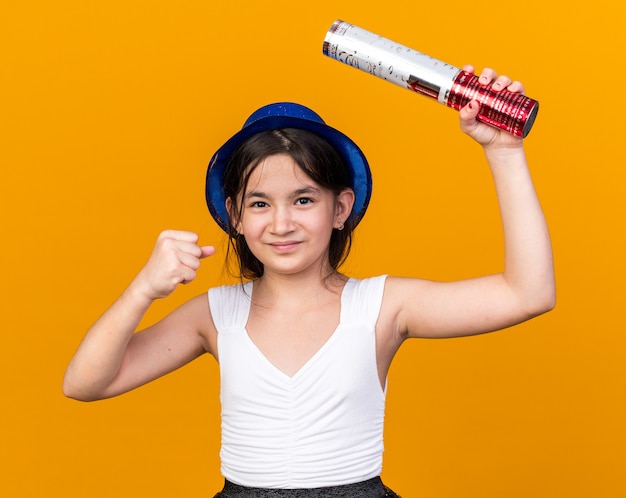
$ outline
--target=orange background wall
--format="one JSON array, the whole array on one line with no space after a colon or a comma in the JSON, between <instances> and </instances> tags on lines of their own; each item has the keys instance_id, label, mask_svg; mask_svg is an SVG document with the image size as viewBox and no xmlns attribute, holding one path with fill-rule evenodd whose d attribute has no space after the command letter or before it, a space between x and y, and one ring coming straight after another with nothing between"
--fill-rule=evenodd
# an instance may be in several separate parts
<instances>
[{"instance_id":1,"label":"orange background wall","mask_svg":"<svg viewBox=\"0 0 626 498\"><path fill-rule=\"evenodd\" d=\"M528 94L541 102L539 117L527 141L528 156L553 235L560 301L552 313L501 333L467 339L412 342L401 351L390 373L384 479L405 497L624 497L626 344L623 315L625 182L623 64L625 7L619 1L553 3L531 0L522 4L478 2L283 1L58 1L4 2L0 14L0 172L2 295L0 366L0 497L209 497L221 486L218 459L219 416L217 367L208 357L152 384L117 399L87 405L64 398L60 390L63 371L84 332L138 271L162 228L197 230L202 240L223 246L223 237L206 212L203 195L204 170L213 151L261 104L291 99L311 106L362 145L373 167L375 190L371 208L359 231L347 271L358 277L382 273L454 280L501 269L501 236L492 185L479 149L458 130L456 112L321 56L323 35L337 17L456 65L492 66L525 82ZM224 281L221 252L205 264L197 281L156 305L145 320L154 320L186 299Z\"/></svg>"}]
</instances>

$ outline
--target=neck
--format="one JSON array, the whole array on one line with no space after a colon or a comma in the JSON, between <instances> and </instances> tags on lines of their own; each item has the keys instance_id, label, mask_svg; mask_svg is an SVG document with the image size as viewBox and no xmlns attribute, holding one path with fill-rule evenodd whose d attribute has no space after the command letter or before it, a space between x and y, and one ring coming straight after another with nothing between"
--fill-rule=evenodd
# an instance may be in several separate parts
<instances>
[{"instance_id":1,"label":"neck","mask_svg":"<svg viewBox=\"0 0 626 498\"><path fill-rule=\"evenodd\" d=\"M266 273L254 283L254 297L255 301L267 304L276 303L281 303L287 306L319 299L320 295L328 293L340 294L347 278L334 270L330 270L326 273L310 274L286 275L270 273Z\"/></svg>"}]
</instances>

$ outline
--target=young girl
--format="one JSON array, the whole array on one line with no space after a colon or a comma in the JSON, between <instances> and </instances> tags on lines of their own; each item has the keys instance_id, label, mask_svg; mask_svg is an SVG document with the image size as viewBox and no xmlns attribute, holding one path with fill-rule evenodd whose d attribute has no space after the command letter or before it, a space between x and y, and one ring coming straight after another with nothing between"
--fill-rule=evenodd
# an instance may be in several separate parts
<instances>
[{"instance_id":1,"label":"young girl","mask_svg":"<svg viewBox=\"0 0 626 498\"><path fill-rule=\"evenodd\" d=\"M139 321L154 300L168 296L179 284L193 281L202 259L215 253L213 247L199 245L196 233L167 230L160 235L150 259L122 295L89 330L66 371L63 390L67 396L86 401L119 395L153 380L208 352L220 363L222 420L221 471L227 483L217 497L342 497L377 498L396 495L381 483L383 424L387 375L392 359L405 340L416 337L443 338L485 333L514 325L551 309L556 303L551 248L545 221L530 177L521 140L477 121L478 102L473 101L460 111L460 128L482 146L496 185L504 229L506 264L502 274L448 283L381 276L363 280L350 279L337 271L349 251L352 231L364 215L372 191L368 163L359 148L348 137L326 125L313 111L296 104L272 104L256 111L239 131L213 155L207 176L207 201L211 214L229 236L231 252L235 253L243 283L214 289L192 299L154 325L135 334ZM523 91L522 84L486 69L479 80L497 90Z\"/></svg>"}]
</instances>

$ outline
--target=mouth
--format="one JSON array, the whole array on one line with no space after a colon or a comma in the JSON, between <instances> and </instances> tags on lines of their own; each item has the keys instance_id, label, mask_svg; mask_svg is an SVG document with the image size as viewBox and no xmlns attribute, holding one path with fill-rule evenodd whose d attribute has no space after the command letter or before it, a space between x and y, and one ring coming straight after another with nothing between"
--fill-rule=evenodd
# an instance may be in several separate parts
<instances>
[{"instance_id":1,"label":"mouth","mask_svg":"<svg viewBox=\"0 0 626 498\"><path fill-rule=\"evenodd\" d=\"M298 241L283 241L279 242L273 242L268 245L273 248L277 252L282 253L291 252L299 246L300 242Z\"/></svg>"}]
</instances>

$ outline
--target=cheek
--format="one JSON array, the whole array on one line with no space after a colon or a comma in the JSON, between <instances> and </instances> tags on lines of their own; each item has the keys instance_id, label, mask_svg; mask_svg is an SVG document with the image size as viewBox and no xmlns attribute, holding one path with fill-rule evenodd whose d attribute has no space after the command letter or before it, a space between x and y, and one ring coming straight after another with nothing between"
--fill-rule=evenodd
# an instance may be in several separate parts
<instances>
[{"instance_id":1,"label":"cheek","mask_svg":"<svg viewBox=\"0 0 626 498\"><path fill-rule=\"evenodd\" d=\"M329 240L332 233L334 224L332 216L326 216L318 218L315 222L310 223L308 226L309 230L316 235L320 243L325 243Z\"/></svg>"},{"instance_id":2,"label":"cheek","mask_svg":"<svg viewBox=\"0 0 626 498\"><path fill-rule=\"evenodd\" d=\"M246 216L245 211L242 215L241 222L239 223L240 233L247 235L250 237L257 235L263 232L264 227L266 224L262 217L257 215L255 216Z\"/></svg>"}]
</instances>

